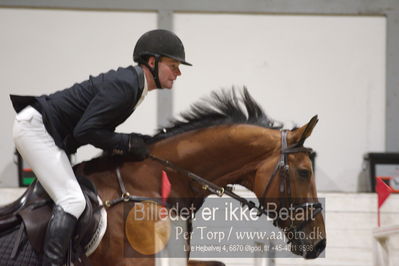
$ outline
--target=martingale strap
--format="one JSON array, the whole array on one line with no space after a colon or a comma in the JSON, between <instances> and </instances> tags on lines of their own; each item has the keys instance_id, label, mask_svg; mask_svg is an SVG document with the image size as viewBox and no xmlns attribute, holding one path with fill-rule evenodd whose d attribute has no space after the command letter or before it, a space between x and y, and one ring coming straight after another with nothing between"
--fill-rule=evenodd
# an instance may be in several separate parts
<instances>
[{"instance_id":1,"label":"martingale strap","mask_svg":"<svg viewBox=\"0 0 399 266\"><path fill-rule=\"evenodd\" d=\"M110 208L120 203L125 202L134 202L151 201L158 201L158 203L161 203L160 200L155 200L152 198L144 197L140 197L132 195L128 192L126 190L124 183L119 167L117 168L116 169L116 175L119 186L122 193L120 197L115 199L110 200L106 200L103 205L99 207L103 208L102 207Z\"/></svg>"}]
</instances>

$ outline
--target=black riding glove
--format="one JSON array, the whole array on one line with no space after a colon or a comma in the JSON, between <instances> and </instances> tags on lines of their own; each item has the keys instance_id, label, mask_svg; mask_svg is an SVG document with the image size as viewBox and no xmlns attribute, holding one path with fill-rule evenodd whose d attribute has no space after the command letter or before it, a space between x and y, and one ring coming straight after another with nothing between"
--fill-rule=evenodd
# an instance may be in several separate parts
<instances>
[{"instance_id":1,"label":"black riding glove","mask_svg":"<svg viewBox=\"0 0 399 266\"><path fill-rule=\"evenodd\" d=\"M146 159L149 155L149 150L146 144L145 143L145 136L140 134L132 133L130 134L129 135L129 140L128 155L135 160L140 161Z\"/></svg>"}]
</instances>

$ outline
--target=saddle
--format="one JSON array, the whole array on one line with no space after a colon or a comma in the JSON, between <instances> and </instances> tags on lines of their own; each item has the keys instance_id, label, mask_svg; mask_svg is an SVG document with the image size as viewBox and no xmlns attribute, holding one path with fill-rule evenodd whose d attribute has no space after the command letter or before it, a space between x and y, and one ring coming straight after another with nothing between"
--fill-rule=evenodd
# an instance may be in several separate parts
<instances>
[{"instance_id":1,"label":"saddle","mask_svg":"<svg viewBox=\"0 0 399 266\"><path fill-rule=\"evenodd\" d=\"M20 247L18 246L23 241L25 234L35 252L39 255L43 254L43 250L44 238L54 203L39 182L35 181L27 189L20 198L9 204L0 208L0 235L4 232L15 230L16 226L20 226L18 236L19 240L13 248L12 257L16 256ZM101 222L101 214L100 210L102 209L98 200L96 188L87 178L80 176L76 176L81 187L86 200L86 207L83 213L79 218L72 241L72 245L69 254L72 262L79 260L84 262L87 249L91 248L91 242L98 229Z\"/></svg>"}]
</instances>

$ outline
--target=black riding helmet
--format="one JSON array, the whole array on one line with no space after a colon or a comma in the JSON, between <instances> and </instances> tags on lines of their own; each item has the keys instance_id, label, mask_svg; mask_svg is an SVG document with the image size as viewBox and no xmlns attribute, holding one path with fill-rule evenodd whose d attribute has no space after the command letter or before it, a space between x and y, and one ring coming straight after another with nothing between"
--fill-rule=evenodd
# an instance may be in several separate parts
<instances>
[{"instance_id":1,"label":"black riding helmet","mask_svg":"<svg viewBox=\"0 0 399 266\"><path fill-rule=\"evenodd\" d=\"M135 46L133 54L133 60L138 63L146 66L151 72L154 78L156 84L159 89L161 86L158 74L158 64L162 56L171 58L176 60L185 65L191 66L191 64L185 61L185 53L183 44L179 38L172 32L167 30L158 29L147 32L140 37ZM155 65L153 69L147 64L148 56L155 56Z\"/></svg>"}]
</instances>

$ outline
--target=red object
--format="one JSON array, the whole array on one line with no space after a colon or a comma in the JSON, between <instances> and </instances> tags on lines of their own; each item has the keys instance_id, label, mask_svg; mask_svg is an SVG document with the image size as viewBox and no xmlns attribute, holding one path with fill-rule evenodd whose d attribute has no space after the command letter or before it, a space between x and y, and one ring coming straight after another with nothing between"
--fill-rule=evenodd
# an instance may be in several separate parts
<instances>
[{"instance_id":1,"label":"red object","mask_svg":"<svg viewBox=\"0 0 399 266\"><path fill-rule=\"evenodd\" d=\"M377 177L376 184L376 191L378 194L378 208L380 208L388 197L392 192L392 188L385 183L380 177Z\"/></svg>"},{"instance_id":2,"label":"red object","mask_svg":"<svg viewBox=\"0 0 399 266\"><path fill-rule=\"evenodd\" d=\"M169 195L171 191L171 185L167 174L163 169L162 171L162 183L161 192L162 202L163 206L166 206L166 202Z\"/></svg>"},{"instance_id":3,"label":"red object","mask_svg":"<svg viewBox=\"0 0 399 266\"><path fill-rule=\"evenodd\" d=\"M389 196L392 193L393 189L384 182L381 177L377 177L376 180L376 191L378 195L378 226L380 226L380 209L383 204L385 201Z\"/></svg>"}]
</instances>

